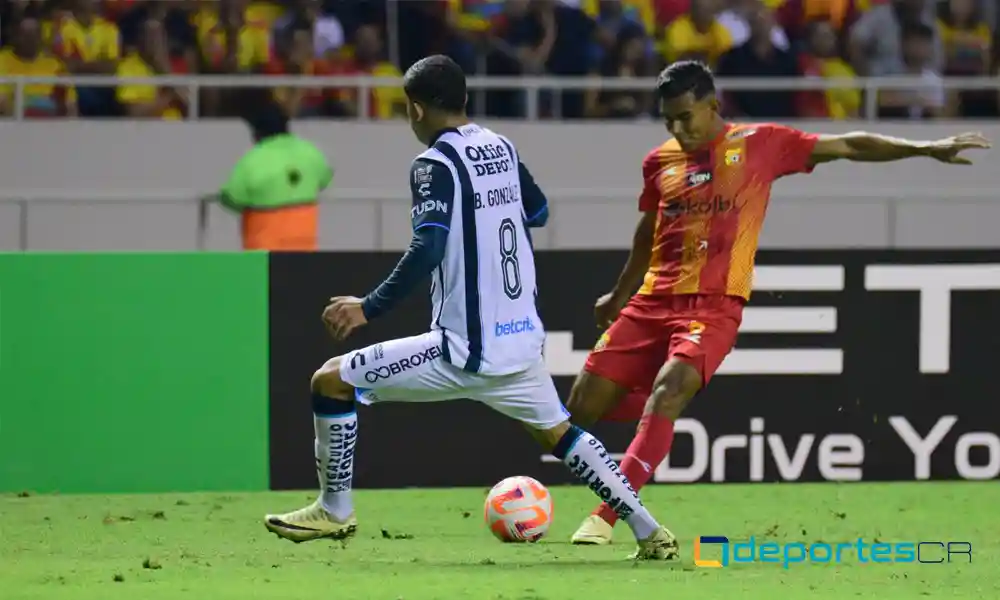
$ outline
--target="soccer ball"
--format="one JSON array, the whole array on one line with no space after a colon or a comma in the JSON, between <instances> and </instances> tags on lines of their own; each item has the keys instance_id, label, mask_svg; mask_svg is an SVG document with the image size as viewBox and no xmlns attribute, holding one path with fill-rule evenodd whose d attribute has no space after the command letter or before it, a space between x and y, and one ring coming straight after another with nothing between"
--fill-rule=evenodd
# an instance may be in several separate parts
<instances>
[{"instance_id":1,"label":"soccer ball","mask_svg":"<svg viewBox=\"0 0 1000 600\"><path fill-rule=\"evenodd\" d=\"M485 520L494 536L504 542L535 542L545 535L551 523L553 506L551 495L545 486L535 479L525 476L516 476L504 479L493 487L488 493L485 504Z\"/></svg>"}]
</instances>

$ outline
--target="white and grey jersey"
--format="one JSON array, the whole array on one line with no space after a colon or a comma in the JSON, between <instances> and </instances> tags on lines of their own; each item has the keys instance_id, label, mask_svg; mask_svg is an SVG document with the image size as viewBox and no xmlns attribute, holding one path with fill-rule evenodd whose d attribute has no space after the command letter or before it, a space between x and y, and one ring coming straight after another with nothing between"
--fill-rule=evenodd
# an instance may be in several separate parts
<instances>
[{"instance_id":1,"label":"white and grey jersey","mask_svg":"<svg viewBox=\"0 0 1000 600\"><path fill-rule=\"evenodd\" d=\"M412 213L415 229L428 226L447 227L448 235L443 259L432 275L431 291L433 310L431 329L444 330L444 359L469 372L500 375L522 371L540 359L545 333L535 305L537 290L534 258L528 227L533 214L527 214L522 199L522 165L511 141L475 123L443 132L429 148L415 159L412 180L416 191ZM532 212L544 212L544 197L527 174L533 203L543 206Z\"/></svg>"}]
</instances>

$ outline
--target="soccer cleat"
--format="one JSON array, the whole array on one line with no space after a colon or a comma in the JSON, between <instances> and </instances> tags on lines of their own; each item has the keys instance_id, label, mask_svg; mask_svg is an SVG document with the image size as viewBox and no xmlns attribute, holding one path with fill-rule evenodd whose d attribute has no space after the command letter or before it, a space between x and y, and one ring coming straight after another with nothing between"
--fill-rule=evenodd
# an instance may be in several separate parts
<instances>
[{"instance_id":1,"label":"soccer cleat","mask_svg":"<svg viewBox=\"0 0 1000 600\"><path fill-rule=\"evenodd\" d=\"M266 528L280 537L297 543L321 539L329 539L342 540L350 538L355 534L357 527L357 521L353 513L342 522L336 519L317 501L306 507L289 513L278 515L266 515L264 523Z\"/></svg>"},{"instance_id":2,"label":"soccer cleat","mask_svg":"<svg viewBox=\"0 0 1000 600\"><path fill-rule=\"evenodd\" d=\"M591 515L587 516L574 534L571 539L571 543L577 545L605 545L610 544L612 540L613 526L597 515Z\"/></svg>"},{"instance_id":3,"label":"soccer cleat","mask_svg":"<svg viewBox=\"0 0 1000 600\"><path fill-rule=\"evenodd\" d=\"M675 536L666 527L662 527L647 538L638 542L638 547L636 552L629 556L630 559L637 560L671 560L679 556L679 545Z\"/></svg>"}]
</instances>

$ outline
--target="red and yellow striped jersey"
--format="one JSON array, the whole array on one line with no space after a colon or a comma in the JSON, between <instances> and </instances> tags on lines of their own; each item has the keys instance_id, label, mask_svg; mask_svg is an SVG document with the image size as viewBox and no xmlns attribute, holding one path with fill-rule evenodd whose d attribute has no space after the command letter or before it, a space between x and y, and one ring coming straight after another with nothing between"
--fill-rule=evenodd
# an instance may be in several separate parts
<instances>
[{"instance_id":1,"label":"red and yellow striped jersey","mask_svg":"<svg viewBox=\"0 0 1000 600\"><path fill-rule=\"evenodd\" d=\"M785 175L811 172L810 155L818 136L775 124L727 124L726 129L700 152L685 153L673 139L650 151L643 163L644 188L639 199L640 212L657 212L651 260L639 294L656 296L689 294L728 295L749 299L752 286L754 260L773 181Z\"/></svg>"}]
</instances>

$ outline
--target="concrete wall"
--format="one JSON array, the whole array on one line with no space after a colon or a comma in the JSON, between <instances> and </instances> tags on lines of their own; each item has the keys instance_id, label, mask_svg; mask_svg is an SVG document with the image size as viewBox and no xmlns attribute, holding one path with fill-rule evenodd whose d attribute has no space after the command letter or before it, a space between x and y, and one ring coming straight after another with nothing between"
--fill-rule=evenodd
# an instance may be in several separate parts
<instances>
[{"instance_id":1,"label":"concrete wall","mask_svg":"<svg viewBox=\"0 0 1000 600\"><path fill-rule=\"evenodd\" d=\"M190 249L196 246L199 217L194 198L216 189L250 141L245 127L235 122L168 123L127 121L75 122L0 123L0 249ZM837 164L821 166L813 175L790 177L778 183L762 241L764 247L1000 247L999 152L993 150L973 155L978 162L971 167L945 166L923 158L891 164ZM539 248L626 248L636 216L635 195L639 186L639 163L646 152L666 137L660 123L600 124L537 124L514 122L494 125L513 140L554 203L552 224L538 239ZM338 176L322 210L322 245L330 249L402 249L408 242L408 165L421 148L404 123L307 123L298 124L295 131L316 141L334 161ZM1000 139L1000 125L947 122L931 124L889 124L801 122L803 129L833 133L870 127L885 134L924 139L942 138L977 126L993 139ZM211 213L207 237L209 249L238 248L237 222L217 209Z\"/></svg>"}]
</instances>

